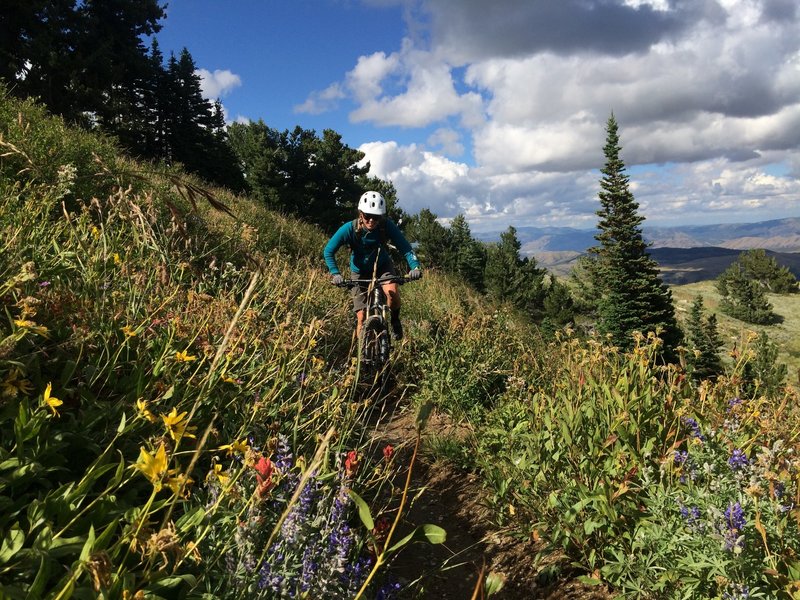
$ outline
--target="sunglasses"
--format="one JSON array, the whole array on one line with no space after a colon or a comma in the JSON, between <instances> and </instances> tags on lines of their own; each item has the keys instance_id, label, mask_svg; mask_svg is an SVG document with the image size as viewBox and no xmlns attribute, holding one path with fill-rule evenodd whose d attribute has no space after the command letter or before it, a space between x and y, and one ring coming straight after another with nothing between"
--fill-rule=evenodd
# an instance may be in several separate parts
<instances>
[{"instance_id":1,"label":"sunglasses","mask_svg":"<svg viewBox=\"0 0 800 600\"><path fill-rule=\"evenodd\" d=\"M364 213L362 213L362 218L366 221L378 221L382 218L381 217L380 215L372 215Z\"/></svg>"}]
</instances>

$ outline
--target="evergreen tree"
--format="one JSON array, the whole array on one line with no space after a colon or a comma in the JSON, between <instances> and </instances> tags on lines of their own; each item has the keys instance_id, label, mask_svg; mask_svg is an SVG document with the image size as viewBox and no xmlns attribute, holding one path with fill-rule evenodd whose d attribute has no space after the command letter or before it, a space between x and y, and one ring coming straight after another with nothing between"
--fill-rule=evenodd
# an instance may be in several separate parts
<instances>
[{"instance_id":1,"label":"evergreen tree","mask_svg":"<svg viewBox=\"0 0 800 600\"><path fill-rule=\"evenodd\" d=\"M547 333L552 333L574 323L575 317L575 310L573 297L568 286L560 282L552 276L543 301L543 312L542 329Z\"/></svg>"},{"instance_id":2,"label":"evergreen tree","mask_svg":"<svg viewBox=\"0 0 800 600\"><path fill-rule=\"evenodd\" d=\"M342 143L341 135L332 130L325 130L321 138L313 131L297 127L291 131L278 132L259 121L258 123L234 124L229 128L229 138L238 160L244 171L247 183L253 194L263 200L268 206L317 224L327 231L334 231L343 221L354 218L357 199L365 191L364 186L375 182L367 177L369 164L362 164L364 154ZM394 196L389 201L396 202Z\"/></svg>"},{"instance_id":3,"label":"evergreen tree","mask_svg":"<svg viewBox=\"0 0 800 600\"><path fill-rule=\"evenodd\" d=\"M450 256L447 261L447 268L459 276L464 281L480 292L484 290L483 285L484 273L487 257L484 246L473 238L468 224L463 214L458 214L450 224Z\"/></svg>"},{"instance_id":4,"label":"evergreen tree","mask_svg":"<svg viewBox=\"0 0 800 600\"><path fill-rule=\"evenodd\" d=\"M157 0L84 0L77 4L78 30L75 57L79 64L75 84L81 92L80 110L90 112L99 126L116 136L127 149L138 153L145 142L147 123L147 110L143 96L146 81L153 75L147 50L143 42L143 36L152 36L161 29L160 21L166 15Z\"/></svg>"},{"instance_id":5,"label":"evergreen tree","mask_svg":"<svg viewBox=\"0 0 800 600\"><path fill-rule=\"evenodd\" d=\"M695 380L714 379L723 372L722 360L719 352L722 345L722 341L718 331L716 315L712 314L706 318L703 313L704 304L702 295L697 295L693 302L687 322L686 340L689 351L687 359L687 368Z\"/></svg>"},{"instance_id":6,"label":"evergreen tree","mask_svg":"<svg viewBox=\"0 0 800 600\"><path fill-rule=\"evenodd\" d=\"M747 322L757 324L770 324L775 322L778 318L772 310L772 306L767 299L765 291L761 284L747 273L741 263L735 262L717 278L716 283L717 290L721 296L720 309L726 314L734 318Z\"/></svg>"},{"instance_id":7,"label":"evergreen tree","mask_svg":"<svg viewBox=\"0 0 800 600\"><path fill-rule=\"evenodd\" d=\"M798 284L797 280L787 267L779 265L775 257L768 255L764 249L752 249L741 253L737 261L750 279L758 282L762 287L771 292L785 294L798 292Z\"/></svg>"},{"instance_id":8,"label":"evergreen tree","mask_svg":"<svg viewBox=\"0 0 800 600\"><path fill-rule=\"evenodd\" d=\"M544 282L545 270L537 268L535 260L527 258L521 259L519 253L521 245L516 235L516 229L511 225L502 235L499 243L489 245L484 276L484 283L487 294L498 300L509 302L537 321L541 320L545 293Z\"/></svg>"},{"instance_id":9,"label":"evergreen tree","mask_svg":"<svg viewBox=\"0 0 800 600\"><path fill-rule=\"evenodd\" d=\"M645 333L659 331L664 344L664 356L669 360L675 359L674 351L682 337L675 318L671 292L660 278L657 264L648 254L641 227L644 217L638 214L638 204L629 188L629 178L625 173L625 166L621 158L617 123L613 113L607 121L607 136L604 151L606 162L602 170L601 189L598 196L602 207L597 213L600 219L598 226L600 232L595 236L600 245L589 250L597 260L593 275L593 287L601 293L598 302L598 331L609 335L613 343L624 350L632 348L634 331Z\"/></svg>"},{"instance_id":10,"label":"evergreen tree","mask_svg":"<svg viewBox=\"0 0 800 600\"><path fill-rule=\"evenodd\" d=\"M452 245L450 237L450 230L446 228L438 221L438 217L428 209L424 208L416 215L410 218L406 233L408 240L417 244L416 253L422 263L428 268L447 270L450 259Z\"/></svg>"},{"instance_id":11,"label":"evergreen tree","mask_svg":"<svg viewBox=\"0 0 800 600\"><path fill-rule=\"evenodd\" d=\"M783 385L788 372L787 365L777 362L778 352L778 346L772 342L766 332L761 332L755 342L753 356L745 365L742 376L743 382L743 393L750 398L760 394L770 398L775 398L783 389Z\"/></svg>"}]
</instances>

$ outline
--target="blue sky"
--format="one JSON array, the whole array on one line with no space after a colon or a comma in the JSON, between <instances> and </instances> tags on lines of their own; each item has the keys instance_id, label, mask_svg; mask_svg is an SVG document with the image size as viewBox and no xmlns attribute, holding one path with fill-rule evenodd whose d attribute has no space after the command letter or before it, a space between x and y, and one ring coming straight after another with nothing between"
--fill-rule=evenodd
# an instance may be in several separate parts
<instances>
[{"instance_id":1,"label":"blue sky","mask_svg":"<svg viewBox=\"0 0 800 600\"><path fill-rule=\"evenodd\" d=\"M749 222L800 215L800 9L794 0L394 0L170 0L158 39L165 56L186 46L195 60L208 97L221 99L229 121L263 120L272 128L335 129L349 146L364 151L375 175L393 181L402 207L412 213L427 207L445 220L463 212L474 231L503 230L509 225L594 227L606 121L612 110L617 118L632 187L648 225L668 225Z\"/></svg>"}]
</instances>

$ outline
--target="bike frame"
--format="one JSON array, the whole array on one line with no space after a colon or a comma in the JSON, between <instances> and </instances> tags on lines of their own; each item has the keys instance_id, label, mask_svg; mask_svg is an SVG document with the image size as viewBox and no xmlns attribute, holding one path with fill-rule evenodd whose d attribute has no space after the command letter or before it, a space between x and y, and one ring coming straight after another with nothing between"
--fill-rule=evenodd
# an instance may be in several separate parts
<instances>
[{"instance_id":1,"label":"bike frame","mask_svg":"<svg viewBox=\"0 0 800 600\"><path fill-rule=\"evenodd\" d=\"M388 327L388 307L386 295L381 286L387 283L397 283L402 284L410 281L405 277L393 275L385 277L365 279L354 279L343 282L340 286L349 288L367 285L367 293L365 313L360 336L360 350L361 364L377 372L381 385L384 385L388 376L389 356L391 348L391 340Z\"/></svg>"}]
</instances>

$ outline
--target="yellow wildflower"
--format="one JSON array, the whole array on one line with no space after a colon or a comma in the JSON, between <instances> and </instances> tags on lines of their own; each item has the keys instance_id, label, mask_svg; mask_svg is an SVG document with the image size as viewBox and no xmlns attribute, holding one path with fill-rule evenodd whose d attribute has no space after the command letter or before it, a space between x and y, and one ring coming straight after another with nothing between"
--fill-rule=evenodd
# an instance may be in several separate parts
<instances>
[{"instance_id":1,"label":"yellow wildflower","mask_svg":"<svg viewBox=\"0 0 800 600\"><path fill-rule=\"evenodd\" d=\"M195 438L195 436L189 432L195 429L192 427L187 427L189 422L185 420L188 413L185 411L179 414L177 413L177 409L173 407L172 411L167 415L161 415L163 421L172 439L178 441L184 436L191 438Z\"/></svg>"},{"instance_id":2,"label":"yellow wildflower","mask_svg":"<svg viewBox=\"0 0 800 600\"><path fill-rule=\"evenodd\" d=\"M114 253L113 256L113 258L114 264L119 265L122 263L120 256L118 253Z\"/></svg>"},{"instance_id":3,"label":"yellow wildflower","mask_svg":"<svg viewBox=\"0 0 800 600\"><path fill-rule=\"evenodd\" d=\"M48 383L43 396L43 405L47 406L52 412L54 416L58 416L59 414L55 407L61 406L64 403L56 397L51 396L52 387L51 383Z\"/></svg>"},{"instance_id":4,"label":"yellow wildflower","mask_svg":"<svg viewBox=\"0 0 800 600\"><path fill-rule=\"evenodd\" d=\"M218 463L213 463L213 470L208 473L207 480L210 479L216 478L216 479L222 487L226 487L230 479L228 472L224 471L222 465Z\"/></svg>"},{"instance_id":5,"label":"yellow wildflower","mask_svg":"<svg viewBox=\"0 0 800 600\"><path fill-rule=\"evenodd\" d=\"M18 367L14 367L9 372L0 386L2 397L16 398L21 392L24 395L29 395L33 388L29 380L24 378L22 372Z\"/></svg>"},{"instance_id":6,"label":"yellow wildflower","mask_svg":"<svg viewBox=\"0 0 800 600\"><path fill-rule=\"evenodd\" d=\"M193 355L189 355L187 351L177 351L174 359L178 362L189 362L193 361L197 359L197 357Z\"/></svg>"},{"instance_id":7,"label":"yellow wildflower","mask_svg":"<svg viewBox=\"0 0 800 600\"><path fill-rule=\"evenodd\" d=\"M141 399L137 399L136 404L140 414L146 419L152 423L157 422L157 418L148 408L149 403L145 400Z\"/></svg>"},{"instance_id":8,"label":"yellow wildflower","mask_svg":"<svg viewBox=\"0 0 800 600\"><path fill-rule=\"evenodd\" d=\"M246 440L240 441L235 441L231 444L227 444L219 447L217 450L220 451L224 450L228 452L229 455L233 455L234 453L245 454L250 450L249 446Z\"/></svg>"},{"instance_id":9,"label":"yellow wildflower","mask_svg":"<svg viewBox=\"0 0 800 600\"><path fill-rule=\"evenodd\" d=\"M126 336L127 337L133 337L137 336L137 332L129 326L125 324L125 326L121 328L121 330Z\"/></svg>"},{"instance_id":10,"label":"yellow wildflower","mask_svg":"<svg viewBox=\"0 0 800 600\"><path fill-rule=\"evenodd\" d=\"M28 320L14 320L14 324L19 328L28 330L35 334L46 336L48 332L47 327L39 325L32 321Z\"/></svg>"},{"instance_id":11,"label":"yellow wildflower","mask_svg":"<svg viewBox=\"0 0 800 600\"><path fill-rule=\"evenodd\" d=\"M93 226L91 230L91 234L94 238L98 238L100 235L100 230L95 226Z\"/></svg>"},{"instance_id":12,"label":"yellow wildflower","mask_svg":"<svg viewBox=\"0 0 800 600\"><path fill-rule=\"evenodd\" d=\"M164 485L166 485L175 495L179 495L183 488L183 497L189 497L188 488L194 482L191 478L184 474L180 474L171 477L165 481Z\"/></svg>"},{"instance_id":13,"label":"yellow wildflower","mask_svg":"<svg viewBox=\"0 0 800 600\"><path fill-rule=\"evenodd\" d=\"M163 441L154 455L149 454L142 446L140 449L140 456L138 462L132 466L141 472L153 485L157 492L162 488L162 480L167 471L167 462L166 451Z\"/></svg>"}]
</instances>

